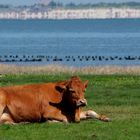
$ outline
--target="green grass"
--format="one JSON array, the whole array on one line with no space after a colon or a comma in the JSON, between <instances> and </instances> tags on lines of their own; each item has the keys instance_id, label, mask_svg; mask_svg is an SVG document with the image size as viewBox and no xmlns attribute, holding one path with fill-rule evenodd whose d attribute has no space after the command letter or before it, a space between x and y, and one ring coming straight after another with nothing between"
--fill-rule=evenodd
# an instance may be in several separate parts
<instances>
[{"instance_id":1,"label":"green grass","mask_svg":"<svg viewBox=\"0 0 140 140\"><path fill-rule=\"evenodd\" d=\"M99 113L104 114L112 118L112 122L107 123L94 120L89 120L83 121L77 124L77 123L68 124L58 123L48 124L50 123L43 123L39 124L39 123L24 125L18 125L14 126L4 125L0 126L0 140L68 140L127 140L140 140L140 76L122 75L97 75L99 76L93 75L80 75L82 80L89 80L89 84L85 95L88 101L88 106L84 109L93 109ZM70 75L66 74L62 75L27 75L6 75L0 78L0 86L14 85L21 84L37 83L53 81L64 80L70 78Z\"/></svg>"}]
</instances>

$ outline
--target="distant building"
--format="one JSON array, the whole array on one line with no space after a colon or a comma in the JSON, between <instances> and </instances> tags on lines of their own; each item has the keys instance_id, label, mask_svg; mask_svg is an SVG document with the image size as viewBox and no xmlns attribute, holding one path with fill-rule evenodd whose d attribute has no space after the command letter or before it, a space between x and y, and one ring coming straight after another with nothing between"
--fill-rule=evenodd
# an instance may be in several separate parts
<instances>
[{"instance_id":1,"label":"distant building","mask_svg":"<svg viewBox=\"0 0 140 140\"><path fill-rule=\"evenodd\" d=\"M140 9L124 8L93 8L91 9L53 9L42 11L31 11L30 9L26 9L19 11L10 11L0 12L0 19L100 19L117 18L140 18Z\"/></svg>"}]
</instances>

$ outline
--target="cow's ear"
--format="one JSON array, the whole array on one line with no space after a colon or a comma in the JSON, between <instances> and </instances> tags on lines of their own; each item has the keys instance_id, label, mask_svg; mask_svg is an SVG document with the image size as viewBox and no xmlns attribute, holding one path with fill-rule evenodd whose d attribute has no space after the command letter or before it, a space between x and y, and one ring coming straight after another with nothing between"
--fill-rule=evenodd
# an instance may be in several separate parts
<instances>
[{"instance_id":1,"label":"cow's ear","mask_svg":"<svg viewBox=\"0 0 140 140\"><path fill-rule=\"evenodd\" d=\"M88 82L88 80L87 80L83 82L85 83L84 84L85 88L87 88Z\"/></svg>"},{"instance_id":2,"label":"cow's ear","mask_svg":"<svg viewBox=\"0 0 140 140\"><path fill-rule=\"evenodd\" d=\"M60 92L64 91L66 88L67 87L63 84L58 84L57 86L56 84L56 88L55 86L56 90L58 90Z\"/></svg>"}]
</instances>

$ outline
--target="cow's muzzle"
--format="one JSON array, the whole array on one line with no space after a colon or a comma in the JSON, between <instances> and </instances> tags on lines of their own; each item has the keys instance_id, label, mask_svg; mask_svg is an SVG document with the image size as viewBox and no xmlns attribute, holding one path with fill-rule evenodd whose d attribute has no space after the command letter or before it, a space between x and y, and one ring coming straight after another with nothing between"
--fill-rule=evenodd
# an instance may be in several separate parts
<instances>
[{"instance_id":1,"label":"cow's muzzle","mask_svg":"<svg viewBox=\"0 0 140 140\"><path fill-rule=\"evenodd\" d=\"M87 104L87 100L85 99L79 99L76 104L77 107L86 106Z\"/></svg>"}]
</instances>

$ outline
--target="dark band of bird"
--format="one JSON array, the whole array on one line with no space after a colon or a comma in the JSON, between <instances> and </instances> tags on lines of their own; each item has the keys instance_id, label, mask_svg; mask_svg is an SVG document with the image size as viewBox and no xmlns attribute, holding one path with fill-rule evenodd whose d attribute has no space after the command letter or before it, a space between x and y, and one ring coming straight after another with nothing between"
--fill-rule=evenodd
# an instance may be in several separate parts
<instances>
[{"instance_id":1,"label":"dark band of bird","mask_svg":"<svg viewBox=\"0 0 140 140\"><path fill-rule=\"evenodd\" d=\"M132 55L124 56L116 56L118 55L112 56L104 56L98 55L100 56L96 55L90 56L91 55L80 56L80 55L78 56L74 56L70 55L62 56L45 55L4 55L0 55L0 60L1 64L3 62L43 62L41 61L46 62L44 61L49 62L60 62L64 61L66 62L73 61L73 62L77 61L81 62L84 61L82 62L91 61L123 61L121 60L125 61L129 61L140 60L140 56L130 56Z\"/></svg>"}]
</instances>

